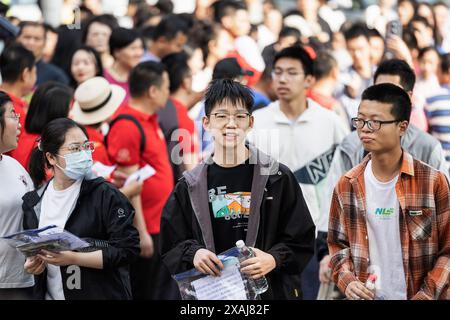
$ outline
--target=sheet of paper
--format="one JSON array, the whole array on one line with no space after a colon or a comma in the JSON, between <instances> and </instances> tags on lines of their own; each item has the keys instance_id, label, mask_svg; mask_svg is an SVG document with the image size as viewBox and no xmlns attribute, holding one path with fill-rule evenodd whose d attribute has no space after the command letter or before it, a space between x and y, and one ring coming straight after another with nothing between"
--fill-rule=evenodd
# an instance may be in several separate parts
<instances>
[{"instance_id":1,"label":"sheet of paper","mask_svg":"<svg viewBox=\"0 0 450 320\"><path fill-rule=\"evenodd\" d=\"M192 284L195 290L196 294L198 300L247 300L245 286L240 271L235 263L225 267L222 271L220 277L215 277L209 276L193 281Z\"/></svg>"},{"instance_id":2,"label":"sheet of paper","mask_svg":"<svg viewBox=\"0 0 450 320\"><path fill-rule=\"evenodd\" d=\"M143 167L129 176L125 182L125 186L132 182L133 181L144 181L154 175L156 172L154 168L147 164L147 165Z\"/></svg>"},{"instance_id":3,"label":"sheet of paper","mask_svg":"<svg viewBox=\"0 0 450 320\"><path fill-rule=\"evenodd\" d=\"M92 171L98 176L106 178L110 176L111 173L115 170L117 166L116 165L112 166L108 166L100 162L95 162L93 166L92 167Z\"/></svg>"}]
</instances>

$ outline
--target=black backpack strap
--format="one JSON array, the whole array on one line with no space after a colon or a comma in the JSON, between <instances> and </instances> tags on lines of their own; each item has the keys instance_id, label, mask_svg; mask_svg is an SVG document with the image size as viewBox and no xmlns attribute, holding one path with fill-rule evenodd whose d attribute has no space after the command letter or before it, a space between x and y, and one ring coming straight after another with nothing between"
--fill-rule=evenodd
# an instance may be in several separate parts
<instances>
[{"instance_id":1,"label":"black backpack strap","mask_svg":"<svg viewBox=\"0 0 450 320\"><path fill-rule=\"evenodd\" d=\"M144 130L142 126L139 122L134 116L127 114L120 114L109 123L109 131L107 135L105 136L104 141L106 148L108 144L108 139L109 133L111 129L115 123L121 120L128 120L134 123L139 130L141 136L140 145L140 154L142 155L145 150L146 144L146 139Z\"/></svg>"}]
</instances>

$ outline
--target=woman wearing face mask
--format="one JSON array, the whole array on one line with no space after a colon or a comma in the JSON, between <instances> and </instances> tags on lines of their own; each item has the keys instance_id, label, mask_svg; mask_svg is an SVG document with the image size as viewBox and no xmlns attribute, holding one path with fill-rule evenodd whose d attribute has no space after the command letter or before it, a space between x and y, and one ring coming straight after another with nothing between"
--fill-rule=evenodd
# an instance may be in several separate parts
<instances>
[{"instance_id":1,"label":"woman wearing face mask","mask_svg":"<svg viewBox=\"0 0 450 320\"><path fill-rule=\"evenodd\" d=\"M22 231L23 212L21 207L22 201L22 196L27 192L33 190L32 182L28 174L25 170L17 161L10 157L2 154L17 148L18 138L20 133L19 114L15 111L10 97L4 92L0 90L0 205L0 236L4 236ZM10 246L5 242L0 239L0 300L13 299L30 299L32 296L32 288L34 284L33 277L25 272L23 268L25 257L18 251Z\"/></svg>"},{"instance_id":2,"label":"woman wearing face mask","mask_svg":"<svg viewBox=\"0 0 450 320\"><path fill-rule=\"evenodd\" d=\"M56 225L91 243L92 247L90 252L65 251L58 253L43 250L37 256L27 259L25 263L25 271L36 275L36 296L40 299L57 300L92 299L131 299L129 276L129 265L139 254L139 235L133 226L134 210L126 198L114 187L102 178L90 179L91 174L93 143L88 141L85 129L72 120L64 118L51 121L43 130L38 148L34 150L31 159L30 174L36 186L40 186L45 179L45 166L54 170L54 178L35 191L26 194L23 199L24 219L24 229L40 228L50 225Z\"/></svg>"}]
</instances>

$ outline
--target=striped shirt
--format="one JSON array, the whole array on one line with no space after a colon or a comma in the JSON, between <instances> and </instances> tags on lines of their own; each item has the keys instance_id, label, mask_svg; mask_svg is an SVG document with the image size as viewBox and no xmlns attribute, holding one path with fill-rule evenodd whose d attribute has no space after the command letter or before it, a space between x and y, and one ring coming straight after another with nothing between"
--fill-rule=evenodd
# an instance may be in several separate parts
<instances>
[{"instance_id":1,"label":"striped shirt","mask_svg":"<svg viewBox=\"0 0 450 320\"><path fill-rule=\"evenodd\" d=\"M450 165L450 86L444 86L442 91L437 95L430 97L426 100L426 111L429 123L430 133L434 136L441 142L445 155L447 163Z\"/></svg>"},{"instance_id":2,"label":"striped shirt","mask_svg":"<svg viewBox=\"0 0 450 320\"><path fill-rule=\"evenodd\" d=\"M422 162L414 159L407 153L403 151L403 158L399 177L395 187L399 203L400 215L399 219L402 256L408 299L450 299L449 281L450 277L450 204L449 185L445 175ZM343 293L350 283L357 280L365 283L368 277L369 257L369 248L366 217L366 199L364 177L364 170L370 158L370 153L360 164L341 177L334 191L330 213L328 239L328 247L332 257L330 262L333 272L333 280Z\"/></svg>"}]
</instances>

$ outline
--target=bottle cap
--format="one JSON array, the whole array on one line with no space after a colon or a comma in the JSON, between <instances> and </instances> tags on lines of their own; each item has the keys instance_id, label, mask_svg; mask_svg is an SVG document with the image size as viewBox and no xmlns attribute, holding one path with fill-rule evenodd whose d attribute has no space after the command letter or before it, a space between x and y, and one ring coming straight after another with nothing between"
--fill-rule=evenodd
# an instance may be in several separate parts
<instances>
[{"instance_id":1,"label":"bottle cap","mask_svg":"<svg viewBox=\"0 0 450 320\"><path fill-rule=\"evenodd\" d=\"M242 240L238 240L236 243L236 247L240 249L244 247L245 246L245 242Z\"/></svg>"}]
</instances>

